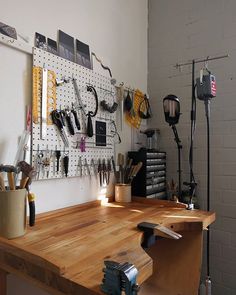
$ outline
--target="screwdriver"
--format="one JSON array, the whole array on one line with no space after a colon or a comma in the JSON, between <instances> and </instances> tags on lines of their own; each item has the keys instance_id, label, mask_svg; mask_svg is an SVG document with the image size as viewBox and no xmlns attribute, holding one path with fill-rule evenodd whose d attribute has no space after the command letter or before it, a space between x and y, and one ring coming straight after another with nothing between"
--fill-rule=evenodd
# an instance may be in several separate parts
<instances>
[{"instance_id":1,"label":"screwdriver","mask_svg":"<svg viewBox=\"0 0 236 295\"><path fill-rule=\"evenodd\" d=\"M72 107L71 112L74 116L75 123L78 131L81 129L80 123L78 117L77 113L74 107L74 105L72 102Z\"/></svg>"},{"instance_id":2,"label":"screwdriver","mask_svg":"<svg viewBox=\"0 0 236 295\"><path fill-rule=\"evenodd\" d=\"M58 174L59 171L59 167L61 154L60 150L56 150L55 153L57 164L57 169L56 170Z\"/></svg>"},{"instance_id":3,"label":"screwdriver","mask_svg":"<svg viewBox=\"0 0 236 295\"><path fill-rule=\"evenodd\" d=\"M63 160L64 171L66 178L68 175L69 162L69 158L68 155L64 155Z\"/></svg>"}]
</instances>

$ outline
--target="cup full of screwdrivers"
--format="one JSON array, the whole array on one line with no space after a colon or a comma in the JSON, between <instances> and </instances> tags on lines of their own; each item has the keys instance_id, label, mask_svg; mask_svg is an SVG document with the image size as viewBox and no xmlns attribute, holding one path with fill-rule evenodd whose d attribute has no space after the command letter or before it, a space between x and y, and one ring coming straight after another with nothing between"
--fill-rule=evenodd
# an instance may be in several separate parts
<instances>
[{"instance_id":1,"label":"cup full of screwdrivers","mask_svg":"<svg viewBox=\"0 0 236 295\"><path fill-rule=\"evenodd\" d=\"M113 157L112 159L112 163L114 172L115 180L115 201L118 202L131 202L131 187L133 179L134 179L142 167L142 162L137 163L136 165L132 165L133 163L133 159L129 159L128 157L125 165L125 158L124 154L119 153L118 155L117 162L118 169L117 171L115 162Z\"/></svg>"}]
</instances>

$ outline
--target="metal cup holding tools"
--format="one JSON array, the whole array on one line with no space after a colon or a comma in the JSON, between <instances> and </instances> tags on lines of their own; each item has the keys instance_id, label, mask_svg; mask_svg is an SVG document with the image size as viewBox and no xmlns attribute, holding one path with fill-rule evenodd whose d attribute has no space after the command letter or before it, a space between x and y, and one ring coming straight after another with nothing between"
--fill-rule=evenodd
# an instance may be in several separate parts
<instances>
[{"instance_id":1,"label":"metal cup holding tools","mask_svg":"<svg viewBox=\"0 0 236 295\"><path fill-rule=\"evenodd\" d=\"M118 202L131 202L131 184L116 184L115 187L115 201Z\"/></svg>"},{"instance_id":2,"label":"metal cup holding tools","mask_svg":"<svg viewBox=\"0 0 236 295\"><path fill-rule=\"evenodd\" d=\"M22 236L26 233L26 206L27 198L26 189L19 189L17 190L0 191L0 236L4 237L8 239L11 239Z\"/></svg>"}]
</instances>

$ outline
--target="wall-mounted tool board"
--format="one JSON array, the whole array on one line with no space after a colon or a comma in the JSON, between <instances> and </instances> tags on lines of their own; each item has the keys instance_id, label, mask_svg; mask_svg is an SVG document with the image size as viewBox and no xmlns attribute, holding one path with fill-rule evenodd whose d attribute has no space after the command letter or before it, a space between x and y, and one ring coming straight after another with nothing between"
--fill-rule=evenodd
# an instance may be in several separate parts
<instances>
[{"instance_id":1,"label":"wall-mounted tool board","mask_svg":"<svg viewBox=\"0 0 236 295\"><path fill-rule=\"evenodd\" d=\"M96 89L98 96L99 106L97 115L92 119L93 123L94 136L92 138L86 137L85 152L81 152L79 148L81 137L85 136L86 128L86 121L82 120L82 113L78 112L81 125L81 130L72 136L67 132L69 143L69 148L65 148L57 128L55 125L47 125L47 134L44 140L40 139L40 118L41 106L39 101L37 107L33 106L33 111L37 110L39 119L38 123L33 122L32 127L32 164L35 165L39 161L38 156L39 152L50 157L50 166L47 173L38 175L37 179L47 179L64 177L62 162L60 162L60 168L59 173L55 173L55 150L60 150L62 155L67 154L69 157L69 170L68 177L72 177L79 176L79 171L78 163L81 157L83 169L83 175L86 175L85 163L85 158L90 166L92 158L96 165L99 159L110 159L114 152L114 139L113 126L111 122L115 120L115 113L111 113L101 110L100 103L104 98L111 105L116 99L116 91L114 86L110 82L110 78L94 72L77 64L37 48L34 48L33 55L33 66L38 67L45 68L55 73L57 79L72 77L76 78L79 89L85 89L86 85L92 85ZM75 91L72 82L56 87L56 109L64 109L69 106L70 108L72 103L76 103ZM95 142L96 136L96 130L95 121L105 122L107 135L106 140L106 146L96 146ZM86 91L82 91L81 96L87 110L95 110L95 101L93 95Z\"/></svg>"}]
</instances>

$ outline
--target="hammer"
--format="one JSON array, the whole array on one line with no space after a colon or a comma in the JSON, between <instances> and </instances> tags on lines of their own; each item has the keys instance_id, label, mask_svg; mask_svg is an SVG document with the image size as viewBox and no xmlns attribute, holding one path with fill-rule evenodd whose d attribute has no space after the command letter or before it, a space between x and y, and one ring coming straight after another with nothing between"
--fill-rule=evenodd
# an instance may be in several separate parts
<instances>
[{"instance_id":1,"label":"hammer","mask_svg":"<svg viewBox=\"0 0 236 295\"><path fill-rule=\"evenodd\" d=\"M17 167L10 165L3 165L2 167L2 171L5 172L7 172L8 181L9 185L9 189L11 190L15 190L16 189L15 185L14 174L19 172L19 169Z\"/></svg>"},{"instance_id":2,"label":"hammer","mask_svg":"<svg viewBox=\"0 0 236 295\"><path fill-rule=\"evenodd\" d=\"M1 172L3 172L3 165L0 165L0 188L2 191L6 191L5 186L4 178L3 177Z\"/></svg>"},{"instance_id":3,"label":"hammer","mask_svg":"<svg viewBox=\"0 0 236 295\"><path fill-rule=\"evenodd\" d=\"M24 161L20 161L17 165L22 173L22 178L20 182L20 189L21 189L25 188L28 181L30 181L31 183L32 178L36 175L36 171L34 169L31 165Z\"/></svg>"}]
</instances>

